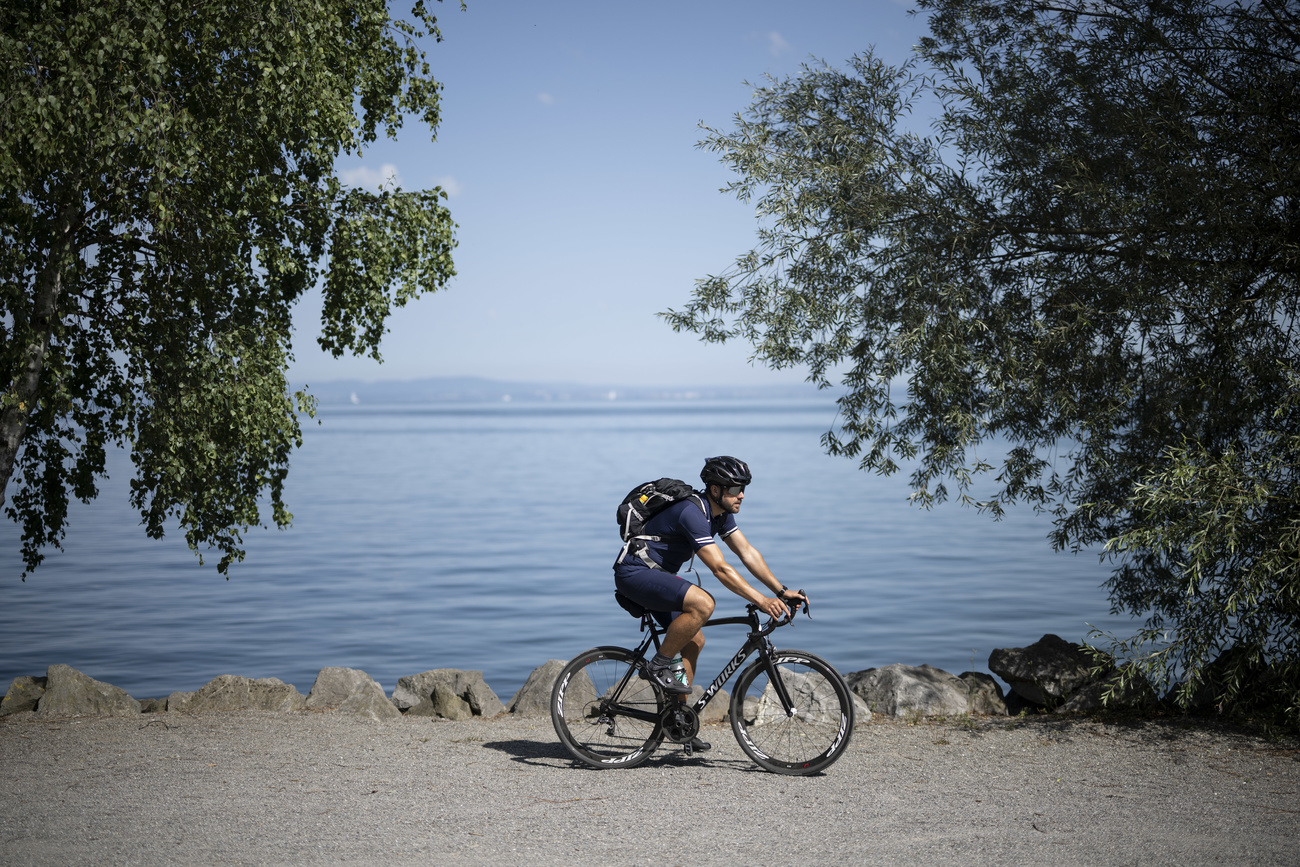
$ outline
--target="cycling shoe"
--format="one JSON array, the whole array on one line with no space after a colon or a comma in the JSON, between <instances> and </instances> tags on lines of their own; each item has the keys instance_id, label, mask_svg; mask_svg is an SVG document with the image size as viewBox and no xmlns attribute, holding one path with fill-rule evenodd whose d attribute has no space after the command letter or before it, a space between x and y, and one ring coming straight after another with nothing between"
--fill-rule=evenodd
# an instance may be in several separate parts
<instances>
[{"instance_id":1,"label":"cycling shoe","mask_svg":"<svg viewBox=\"0 0 1300 867\"><path fill-rule=\"evenodd\" d=\"M647 665L642 671L640 676L657 684L664 692L675 695L688 695L691 691L690 687L678 681L671 669L666 666L659 668Z\"/></svg>"}]
</instances>

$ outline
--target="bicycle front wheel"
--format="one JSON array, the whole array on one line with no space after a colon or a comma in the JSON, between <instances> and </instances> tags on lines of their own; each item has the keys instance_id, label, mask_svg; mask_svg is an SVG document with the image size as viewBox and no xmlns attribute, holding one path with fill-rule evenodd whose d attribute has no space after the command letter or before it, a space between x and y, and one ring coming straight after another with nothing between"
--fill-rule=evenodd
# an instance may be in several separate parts
<instances>
[{"instance_id":1,"label":"bicycle front wheel","mask_svg":"<svg viewBox=\"0 0 1300 867\"><path fill-rule=\"evenodd\" d=\"M769 671L762 659L756 660L740 676L730 702L730 715L733 731L742 749L763 768L780 774L805 775L819 772L837 760L847 747L855 722L854 705L847 685L834 667L819 657L799 650L778 650L773 654L773 664L793 706L792 713L786 712L770 679Z\"/></svg>"},{"instance_id":2,"label":"bicycle front wheel","mask_svg":"<svg viewBox=\"0 0 1300 867\"><path fill-rule=\"evenodd\" d=\"M637 675L645 661L624 647L597 647L576 657L564 667L553 688L551 702L552 721L560 740L574 757L595 768L632 767L646 760L662 742L661 708L664 699L657 687Z\"/></svg>"}]
</instances>

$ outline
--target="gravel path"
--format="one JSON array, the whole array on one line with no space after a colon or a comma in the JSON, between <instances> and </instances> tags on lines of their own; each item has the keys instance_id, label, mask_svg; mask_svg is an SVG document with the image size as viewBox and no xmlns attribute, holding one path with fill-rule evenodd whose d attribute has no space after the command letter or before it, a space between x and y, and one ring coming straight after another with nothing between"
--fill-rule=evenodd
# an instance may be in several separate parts
<instances>
[{"instance_id":1,"label":"gravel path","mask_svg":"<svg viewBox=\"0 0 1300 867\"><path fill-rule=\"evenodd\" d=\"M562 751L547 720L494 719L457 722L409 719L380 724L334 713L242 713L40 720L23 713L0 721L0 864L320 864L370 862L425 865L453 858L463 864L899 864L1051 863L1055 865L1166 864L1300 864L1300 750L1200 721L1105 724L1089 721L991 719L972 726L881 721L860 725L845 756L822 777L784 777L761 771L740 752L728 728L706 727L715 750L690 758L666 746L641 768L601 771L580 768Z\"/></svg>"}]
</instances>

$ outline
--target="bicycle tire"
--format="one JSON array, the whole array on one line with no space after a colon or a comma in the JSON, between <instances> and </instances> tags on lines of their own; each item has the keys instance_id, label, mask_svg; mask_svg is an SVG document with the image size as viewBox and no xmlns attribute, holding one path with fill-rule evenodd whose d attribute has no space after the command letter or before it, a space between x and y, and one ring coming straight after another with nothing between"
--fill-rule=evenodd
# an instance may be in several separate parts
<instances>
[{"instance_id":1,"label":"bicycle tire","mask_svg":"<svg viewBox=\"0 0 1300 867\"><path fill-rule=\"evenodd\" d=\"M550 706L553 725L562 743L575 758L594 768L633 767L645 761L661 745L663 734L660 718L665 698L657 686L633 673L624 686L623 692L612 705L605 700L634 664L640 669L645 663L626 648L606 646L591 649L571 660L562 670L553 687ZM652 715L653 722L618 712L620 708Z\"/></svg>"},{"instance_id":2,"label":"bicycle tire","mask_svg":"<svg viewBox=\"0 0 1300 867\"><path fill-rule=\"evenodd\" d=\"M820 772L835 762L848 746L855 722L854 704L848 686L834 667L816 655L797 650L777 650L772 657L794 705L795 716L787 716L769 681L768 671L762 659L755 661L738 678L730 703L730 716L733 733L744 752L761 767L779 774L808 775Z\"/></svg>"}]
</instances>

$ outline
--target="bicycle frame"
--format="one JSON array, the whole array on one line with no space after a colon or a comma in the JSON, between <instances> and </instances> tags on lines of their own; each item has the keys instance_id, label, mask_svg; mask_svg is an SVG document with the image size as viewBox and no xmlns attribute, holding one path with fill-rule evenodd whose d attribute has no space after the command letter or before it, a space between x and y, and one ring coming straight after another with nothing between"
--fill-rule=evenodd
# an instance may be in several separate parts
<instances>
[{"instance_id":1,"label":"bicycle frame","mask_svg":"<svg viewBox=\"0 0 1300 867\"><path fill-rule=\"evenodd\" d=\"M793 703L777 668L771 661L775 649L767 636L782 623L774 618L766 627L760 625L758 611L754 606L749 606L748 615L707 620L703 626L748 625L750 630L745 642L703 693L691 706L697 716L741 667L750 655L757 651L764 664L772 685L785 713L789 715L793 713ZM658 651L661 645L660 638L668 631L647 612L641 616L643 630L649 633L634 651L638 659L643 659L651 644ZM618 705L619 712L627 716L653 722L658 719L658 715ZM619 697L636 668L634 663L624 675L613 693Z\"/></svg>"}]
</instances>

